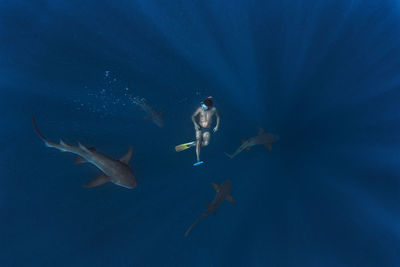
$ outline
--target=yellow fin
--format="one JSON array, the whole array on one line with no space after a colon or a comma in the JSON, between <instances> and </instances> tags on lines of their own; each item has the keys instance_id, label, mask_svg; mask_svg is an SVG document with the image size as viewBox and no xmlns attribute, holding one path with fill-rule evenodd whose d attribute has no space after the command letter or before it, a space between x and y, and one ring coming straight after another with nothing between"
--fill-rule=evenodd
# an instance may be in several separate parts
<instances>
[{"instance_id":1,"label":"yellow fin","mask_svg":"<svg viewBox=\"0 0 400 267\"><path fill-rule=\"evenodd\" d=\"M188 143L182 144L175 147L176 152L179 152L187 149L192 147L193 145L194 147L194 142L190 142Z\"/></svg>"}]
</instances>

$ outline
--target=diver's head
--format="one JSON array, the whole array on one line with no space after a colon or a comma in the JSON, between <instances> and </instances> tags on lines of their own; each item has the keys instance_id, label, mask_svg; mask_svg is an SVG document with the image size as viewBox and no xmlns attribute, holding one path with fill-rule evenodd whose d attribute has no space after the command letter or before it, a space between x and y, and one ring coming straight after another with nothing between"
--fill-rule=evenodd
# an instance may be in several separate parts
<instances>
[{"instance_id":1,"label":"diver's head","mask_svg":"<svg viewBox=\"0 0 400 267\"><path fill-rule=\"evenodd\" d=\"M212 98L210 95L208 98L201 103L201 106L203 110L207 110L211 108L213 105Z\"/></svg>"}]
</instances>

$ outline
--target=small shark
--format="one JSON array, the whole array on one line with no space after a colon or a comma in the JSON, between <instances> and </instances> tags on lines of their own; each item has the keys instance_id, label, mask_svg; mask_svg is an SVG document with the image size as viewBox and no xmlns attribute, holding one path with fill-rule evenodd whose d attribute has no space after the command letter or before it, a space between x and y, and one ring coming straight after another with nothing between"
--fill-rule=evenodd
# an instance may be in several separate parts
<instances>
[{"instance_id":1,"label":"small shark","mask_svg":"<svg viewBox=\"0 0 400 267\"><path fill-rule=\"evenodd\" d=\"M78 157L75 164L88 162L96 166L96 167L103 172L95 179L87 184L83 185L83 187L88 188L99 186L108 182L110 182L126 188L132 189L137 187L137 181L134 174L128 165L131 159L133 150L131 146L128 152L118 160L115 160L103 154L96 152L94 148L88 148L79 143L78 146L73 146L66 143L60 139L59 144L51 142L44 137L39 130L36 124L34 116L32 116L32 120L35 131L44 142L47 147L55 148L63 152L69 152L79 156Z\"/></svg>"},{"instance_id":2,"label":"small shark","mask_svg":"<svg viewBox=\"0 0 400 267\"><path fill-rule=\"evenodd\" d=\"M258 130L258 135L250 138L247 140L242 140L242 145L237 149L235 153L231 155L227 153L225 153L227 156L231 158L231 159L244 150L250 151L251 147L255 146L256 145L264 145L270 152L272 151L272 147L271 145L281 139L280 138L279 135L272 134L270 133L265 133L263 129L259 127Z\"/></svg>"},{"instance_id":3,"label":"small shark","mask_svg":"<svg viewBox=\"0 0 400 267\"><path fill-rule=\"evenodd\" d=\"M188 237L189 234L192 230L195 225L203 218L209 215L209 214L213 214L216 215L217 208L218 208L221 203L225 200L229 201L236 205L236 203L232 196L231 197L232 184L230 180L228 180L219 185L213 182L211 182L211 184L214 188L216 192L216 195L212 203L207 203L207 209L190 227L185 233L185 237Z\"/></svg>"},{"instance_id":4,"label":"small shark","mask_svg":"<svg viewBox=\"0 0 400 267\"><path fill-rule=\"evenodd\" d=\"M142 99L135 97L136 98L131 98L131 100L133 103L137 105L144 110L147 114L148 115L143 118L145 120L152 120L156 125L160 127L160 128L164 126L164 121L162 115L165 112L163 111L159 111L161 112L156 111L152 108Z\"/></svg>"}]
</instances>

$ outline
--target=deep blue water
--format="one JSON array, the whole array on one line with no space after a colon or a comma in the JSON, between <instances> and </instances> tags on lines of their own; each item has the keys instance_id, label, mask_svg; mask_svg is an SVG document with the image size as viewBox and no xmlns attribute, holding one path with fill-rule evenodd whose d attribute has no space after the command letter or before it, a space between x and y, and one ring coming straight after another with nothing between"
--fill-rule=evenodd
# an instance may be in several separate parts
<instances>
[{"instance_id":1,"label":"deep blue water","mask_svg":"<svg viewBox=\"0 0 400 267\"><path fill-rule=\"evenodd\" d=\"M121 0L115 1L25 1L0 1L0 266L400 266L400 134L400 4L394 0L354 0L188 1ZM31 114L36 116L39 127L50 140L64 139L70 143L81 142L115 158L122 156L132 144L135 153L130 164L138 179L138 189L130 190L110 184L91 189L81 187L100 173L93 165L73 165L74 156L45 147L33 130ZM193 140L194 132L190 117L201 101L211 94L222 117L220 131L212 135L210 145L203 150L204 165L194 169L195 151L174 152L174 145ZM238 204L223 203L215 216L208 216L195 227L187 240L184 236L186 230L215 196L210 181L220 183L228 179L233 183L233 196ZM240 144L240 140L256 135L259 126L282 137L270 153L261 145L230 160L223 152L233 152ZM145 98L156 110L164 110L165 127L161 128L141 118L146 114L129 101L130 97Z\"/></svg>"}]
</instances>

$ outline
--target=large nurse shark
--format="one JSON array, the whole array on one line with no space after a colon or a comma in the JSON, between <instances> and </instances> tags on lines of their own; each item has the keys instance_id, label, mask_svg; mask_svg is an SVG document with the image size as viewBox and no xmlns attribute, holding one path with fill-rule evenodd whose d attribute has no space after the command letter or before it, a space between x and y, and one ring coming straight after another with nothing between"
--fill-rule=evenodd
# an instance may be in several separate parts
<instances>
[{"instance_id":1,"label":"large nurse shark","mask_svg":"<svg viewBox=\"0 0 400 267\"><path fill-rule=\"evenodd\" d=\"M98 152L93 148L88 148L78 142L78 146L69 145L62 140L60 140L59 144L52 142L45 138L38 129L34 116L32 118L33 126L36 132L43 141L47 147L55 148L63 152L69 152L79 156L75 162L76 163L83 163L87 162L92 164L98 168L102 173L95 179L87 184L83 185L83 187L87 188L99 186L108 182L111 182L117 185L127 188L132 189L137 187L137 181L135 175L128 165L131 159L133 150L131 146L128 151L124 156L117 160L111 158Z\"/></svg>"},{"instance_id":2,"label":"large nurse shark","mask_svg":"<svg viewBox=\"0 0 400 267\"><path fill-rule=\"evenodd\" d=\"M242 145L236 150L234 154L230 155L232 154L225 153L228 157L232 159L233 158L237 155L244 150L245 150L249 151L253 146L258 145L263 145L270 151L272 151L272 144L280 140L280 139L279 135L264 132L263 128L259 128L258 133L258 135L250 138L246 140L242 140Z\"/></svg>"},{"instance_id":3,"label":"large nurse shark","mask_svg":"<svg viewBox=\"0 0 400 267\"><path fill-rule=\"evenodd\" d=\"M137 105L141 108L146 112L147 116L142 119L146 120L150 120L154 122L160 128L164 126L164 124L163 115L164 111L157 111L155 110L150 106L142 99L137 98L139 97L133 97L135 98L131 98L131 100L133 103Z\"/></svg>"},{"instance_id":4,"label":"large nurse shark","mask_svg":"<svg viewBox=\"0 0 400 267\"><path fill-rule=\"evenodd\" d=\"M197 223L203 218L209 215L209 214L213 214L216 215L217 208L219 207L222 202L226 200L231 202L236 205L235 201L231 195L232 185L231 181L228 180L219 185L213 182L211 184L214 188L216 192L216 195L212 203L207 203L207 209L190 227L185 233L185 237L188 237L189 234Z\"/></svg>"}]
</instances>

